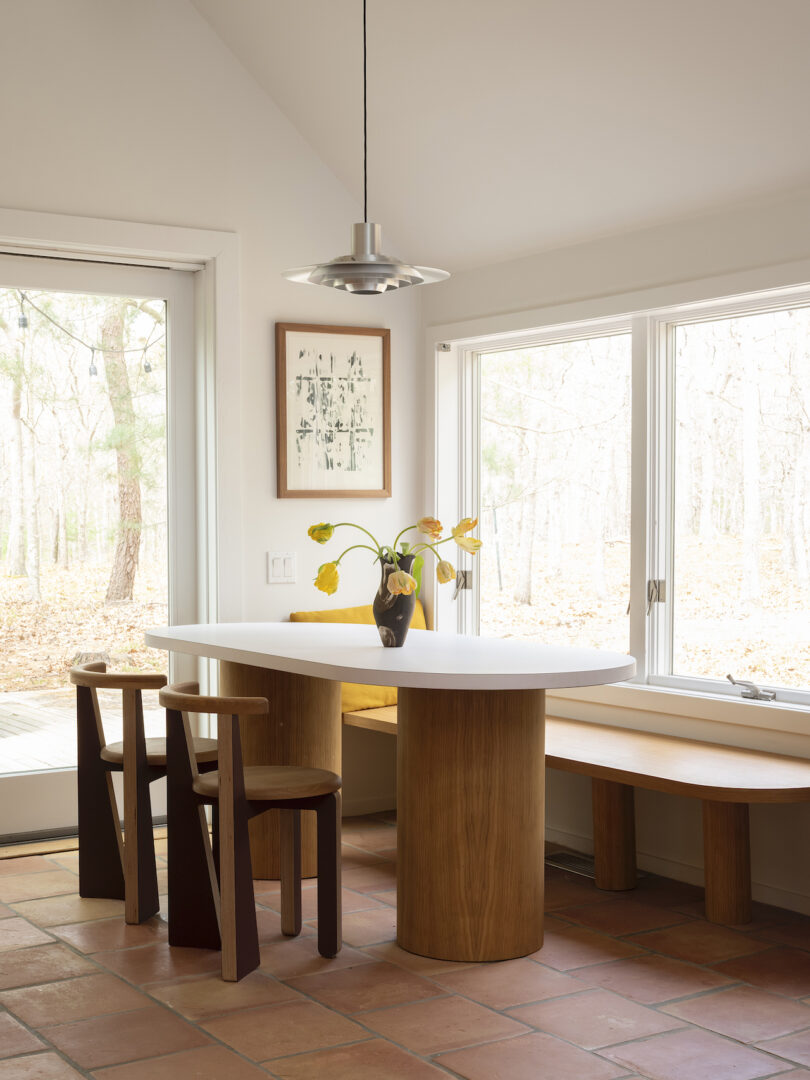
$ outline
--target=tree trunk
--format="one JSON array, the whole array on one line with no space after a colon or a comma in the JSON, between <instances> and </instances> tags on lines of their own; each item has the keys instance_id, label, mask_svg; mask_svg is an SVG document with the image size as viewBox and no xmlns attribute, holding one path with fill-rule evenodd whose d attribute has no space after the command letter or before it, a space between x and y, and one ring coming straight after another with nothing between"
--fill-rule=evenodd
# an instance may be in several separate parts
<instances>
[{"instance_id":1,"label":"tree trunk","mask_svg":"<svg viewBox=\"0 0 810 1080\"><path fill-rule=\"evenodd\" d=\"M33 602L40 602L40 546L39 523L39 502L37 488L36 442L33 430L27 428L26 435L25 471L27 484L27 529L26 571L29 585L29 599Z\"/></svg>"},{"instance_id":2,"label":"tree trunk","mask_svg":"<svg viewBox=\"0 0 810 1080\"><path fill-rule=\"evenodd\" d=\"M790 539L795 582L805 590L810 582L810 565L806 540L806 533L808 506L806 496L808 472L808 451L804 446L795 461L793 495L789 505L790 513L786 526Z\"/></svg>"},{"instance_id":3,"label":"tree trunk","mask_svg":"<svg viewBox=\"0 0 810 1080\"><path fill-rule=\"evenodd\" d=\"M88 499L87 484L81 484L81 504L79 514L79 530L78 543L79 553L78 558L81 564L86 564L89 560L88 535Z\"/></svg>"},{"instance_id":4,"label":"tree trunk","mask_svg":"<svg viewBox=\"0 0 810 1080\"><path fill-rule=\"evenodd\" d=\"M523 500L520 524L518 548L517 575L513 598L517 603L530 605L532 601L532 557L535 531L537 492L533 492Z\"/></svg>"},{"instance_id":5,"label":"tree trunk","mask_svg":"<svg viewBox=\"0 0 810 1080\"><path fill-rule=\"evenodd\" d=\"M606 537L605 520L605 505L602 499L595 498L592 508L592 513L595 520L591 530L594 543L592 558L591 570L594 593L597 599L604 600L607 594L605 570L605 541Z\"/></svg>"},{"instance_id":6,"label":"tree trunk","mask_svg":"<svg viewBox=\"0 0 810 1080\"><path fill-rule=\"evenodd\" d=\"M760 589L759 555L761 531L759 436L760 415L757 378L753 355L748 349L745 354L743 381L742 449L743 467L743 600L752 604L759 599Z\"/></svg>"},{"instance_id":7,"label":"tree trunk","mask_svg":"<svg viewBox=\"0 0 810 1080\"><path fill-rule=\"evenodd\" d=\"M63 569L68 569L70 560L69 551L67 512L67 501L64 496L64 489L60 489L60 499L59 522L60 526L59 547L59 566Z\"/></svg>"},{"instance_id":8,"label":"tree trunk","mask_svg":"<svg viewBox=\"0 0 810 1080\"><path fill-rule=\"evenodd\" d=\"M26 538L25 533L24 483L24 465L21 408L21 385L16 379L12 385L10 448L11 512L8 545L6 559L7 573L14 577L24 577L26 572L25 559Z\"/></svg>"},{"instance_id":9,"label":"tree trunk","mask_svg":"<svg viewBox=\"0 0 810 1080\"><path fill-rule=\"evenodd\" d=\"M140 461L137 444L136 423L124 352L124 310L122 302L113 302L110 307L101 329L101 337L107 389L114 420L112 439L117 459L119 523L114 560L105 600L107 604L131 600L138 563L142 523L141 510Z\"/></svg>"},{"instance_id":10,"label":"tree trunk","mask_svg":"<svg viewBox=\"0 0 810 1080\"><path fill-rule=\"evenodd\" d=\"M713 509L715 480L714 439L709 437L702 444L700 450L700 461L701 465L699 515L698 533L702 543L707 545L714 541L714 528Z\"/></svg>"},{"instance_id":11,"label":"tree trunk","mask_svg":"<svg viewBox=\"0 0 810 1080\"><path fill-rule=\"evenodd\" d=\"M533 480L534 489L522 502L518 547L517 579L513 596L516 603L532 605L532 569L537 510L537 489L539 480L540 462L541 456L539 442L537 439L530 474Z\"/></svg>"},{"instance_id":12,"label":"tree trunk","mask_svg":"<svg viewBox=\"0 0 810 1080\"><path fill-rule=\"evenodd\" d=\"M52 519L52 533L51 556L51 561L54 566L58 565L60 556L61 519L59 509L52 511L51 517Z\"/></svg>"}]
</instances>

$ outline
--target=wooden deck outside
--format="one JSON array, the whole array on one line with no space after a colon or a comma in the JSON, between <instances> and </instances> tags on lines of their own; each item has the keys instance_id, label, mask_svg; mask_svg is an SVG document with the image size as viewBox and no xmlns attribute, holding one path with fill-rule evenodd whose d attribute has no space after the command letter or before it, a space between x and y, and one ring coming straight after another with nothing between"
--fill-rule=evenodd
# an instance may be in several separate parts
<instances>
[{"instance_id":1,"label":"wooden deck outside","mask_svg":"<svg viewBox=\"0 0 810 1080\"><path fill-rule=\"evenodd\" d=\"M67 687L62 689L0 693L0 775L76 767L75 688ZM115 691L99 691L98 695L107 742L113 742L122 739L121 694ZM165 712L158 706L157 693L145 692L143 696L146 736L163 736L165 732Z\"/></svg>"}]
</instances>

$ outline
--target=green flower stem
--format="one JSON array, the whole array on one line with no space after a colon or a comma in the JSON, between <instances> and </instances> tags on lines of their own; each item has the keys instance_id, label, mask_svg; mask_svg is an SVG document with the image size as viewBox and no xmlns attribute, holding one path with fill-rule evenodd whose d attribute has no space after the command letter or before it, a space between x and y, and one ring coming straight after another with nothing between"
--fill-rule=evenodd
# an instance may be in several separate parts
<instances>
[{"instance_id":1,"label":"green flower stem","mask_svg":"<svg viewBox=\"0 0 810 1080\"><path fill-rule=\"evenodd\" d=\"M344 556L352 550L362 548L370 551L376 555L379 555L378 550L370 547L369 545L363 544L356 544L344 550L340 556L335 561L335 565L338 566Z\"/></svg>"},{"instance_id":2,"label":"green flower stem","mask_svg":"<svg viewBox=\"0 0 810 1080\"><path fill-rule=\"evenodd\" d=\"M381 546L374 536L367 529L352 522L340 522L335 525L334 528L345 526L353 527L362 531L374 542L376 551L378 555L382 554Z\"/></svg>"},{"instance_id":3,"label":"green flower stem","mask_svg":"<svg viewBox=\"0 0 810 1080\"><path fill-rule=\"evenodd\" d=\"M399 569L399 555L394 547L390 547L386 545L382 549L380 553L380 558L385 562L393 562L397 570Z\"/></svg>"},{"instance_id":4,"label":"green flower stem","mask_svg":"<svg viewBox=\"0 0 810 1080\"><path fill-rule=\"evenodd\" d=\"M393 546L393 550L396 551L397 546L401 536L408 532L418 527L415 525L404 527L396 537Z\"/></svg>"},{"instance_id":5,"label":"green flower stem","mask_svg":"<svg viewBox=\"0 0 810 1080\"><path fill-rule=\"evenodd\" d=\"M412 550L411 554L416 554L428 548L432 550L437 557L440 555L435 550L438 545L448 542L455 537L450 536L433 543L423 542Z\"/></svg>"}]
</instances>

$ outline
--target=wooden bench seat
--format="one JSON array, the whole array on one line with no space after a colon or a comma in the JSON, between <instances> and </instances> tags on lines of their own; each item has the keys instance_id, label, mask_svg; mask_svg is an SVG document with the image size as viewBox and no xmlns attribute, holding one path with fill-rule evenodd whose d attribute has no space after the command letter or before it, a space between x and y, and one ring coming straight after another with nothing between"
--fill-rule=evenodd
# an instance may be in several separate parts
<instances>
[{"instance_id":1,"label":"wooden bench seat","mask_svg":"<svg viewBox=\"0 0 810 1080\"><path fill-rule=\"evenodd\" d=\"M810 801L810 760L674 737L552 717L546 717L546 764L551 768L592 777L595 872L598 888L622 891L636 886L634 787L638 787L699 798L703 804L704 864L707 919L724 924L743 924L751 920L751 887L748 803L789 803ZM396 734L396 706L343 714L344 724Z\"/></svg>"}]
</instances>

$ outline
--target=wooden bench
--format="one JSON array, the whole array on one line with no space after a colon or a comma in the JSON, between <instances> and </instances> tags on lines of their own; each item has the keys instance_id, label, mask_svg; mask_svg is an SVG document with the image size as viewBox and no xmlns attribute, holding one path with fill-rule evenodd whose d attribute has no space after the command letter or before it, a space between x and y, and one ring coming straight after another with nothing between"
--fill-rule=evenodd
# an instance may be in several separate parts
<instances>
[{"instance_id":1,"label":"wooden bench","mask_svg":"<svg viewBox=\"0 0 810 1080\"><path fill-rule=\"evenodd\" d=\"M597 887L608 890L628 890L636 886L634 787L700 798L703 804L704 861L706 917L711 922L743 925L751 920L749 803L789 803L810 801L810 760L674 737L552 717L546 717L546 763L551 768L592 777L595 878ZM395 735L397 706L343 713L344 724Z\"/></svg>"}]
</instances>

